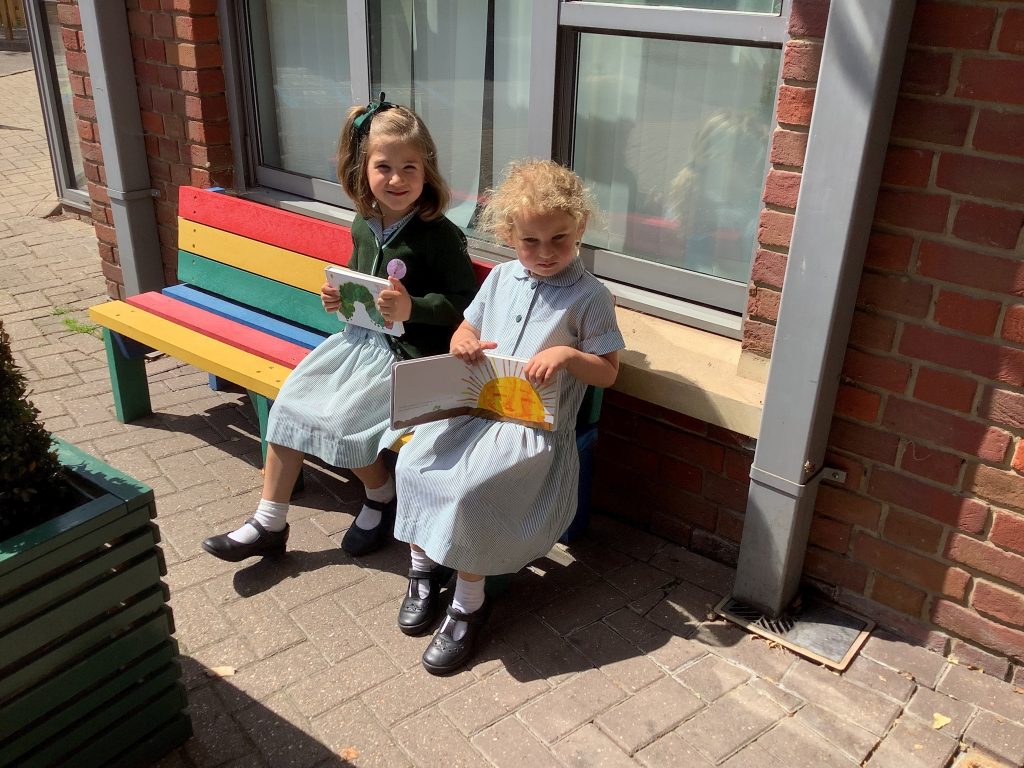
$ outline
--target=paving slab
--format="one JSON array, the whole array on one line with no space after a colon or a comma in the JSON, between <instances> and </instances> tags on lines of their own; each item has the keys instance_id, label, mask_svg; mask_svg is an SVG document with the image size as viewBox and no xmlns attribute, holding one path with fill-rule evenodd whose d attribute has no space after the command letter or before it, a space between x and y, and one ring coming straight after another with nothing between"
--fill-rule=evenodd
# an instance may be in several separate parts
<instances>
[{"instance_id":1,"label":"paving slab","mask_svg":"<svg viewBox=\"0 0 1024 768\"><path fill-rule=\"evenodd\" d=\"M957 740L915 720L909 718L900 721L878 748L867 763L867 768L944 768L958 748Z\"/></svg>"},{"instance_id":2,"label":"paving slab","mask_svg":"<svg viewBox=\"0 0 1024 768\"><path fill-rule=\"evenodd\" d=\"M969 725L964 736L965 741L1014 765L1024 765L1024 726L989 712L981 712Z\"/></svg>"}]
</instances>

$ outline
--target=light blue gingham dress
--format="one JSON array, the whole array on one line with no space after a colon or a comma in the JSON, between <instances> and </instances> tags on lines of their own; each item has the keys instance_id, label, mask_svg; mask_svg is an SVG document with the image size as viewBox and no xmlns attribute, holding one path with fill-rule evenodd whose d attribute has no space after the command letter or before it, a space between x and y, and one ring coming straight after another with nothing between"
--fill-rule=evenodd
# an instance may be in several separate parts
<instances>
[{"instance_id":1,"label":"light blue gingham dress","mask_svg":"<svg viewBox=\"0 0 1024 768\"><path fill-rule=\"evenodd\" d=\"M395 537L420 546L432 560L457 569L481 575L512 573L546 554L571 522L577 507L579 460L575 442L575 418L587 386L563 370L559 375L558 417L553 431L465 415L416 427L415 437L400 451L396 472L398 503ZM508 262L493 269L465 313L466 320L480 331L481 340L497 342L497 354L528 358L546 348L563 344L600 356L625 347L614 315L614 302L608 290L575 259L563 272L551 277L534 277L518 262Z\"/></svg>"},{"instance_id":2,"label":"light blue gingham dress","mask_svg":"<svg viewBox=\"0 0 1024 768\"><path fill-rule=\"evenodd\" d=\"M395 431L390 428L390 389L391 365L397 359L380 332L347 324L344 329L330 336L307 355L286 379L271 409L267 430L267 441L313 455L335 467L360 468L373 463L380 451L388 448L408 430ZM383 231L380 219L368 219L367 223L379 243L386 243L415 215L414 211Z\"/></svg>"}]
</instances>

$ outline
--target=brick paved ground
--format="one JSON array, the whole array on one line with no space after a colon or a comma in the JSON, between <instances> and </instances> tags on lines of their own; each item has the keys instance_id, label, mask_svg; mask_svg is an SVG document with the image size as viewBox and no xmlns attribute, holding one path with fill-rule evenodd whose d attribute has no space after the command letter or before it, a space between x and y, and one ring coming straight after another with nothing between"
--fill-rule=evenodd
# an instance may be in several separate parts
<instances>
[{"instance_id":1,"label":"brick paved ground","mask_svg":"<svg viewBox=\"0 0 1024 768\"><path fill-rule=\"evenodd\" d=\"M114 419L101 340L67 321L87 322L85 308L105 297L91 227L74 219L46 216L56 207L33 77L28 71L0 77L0 311L47 427L154 487L195 736L161 766L540 766L670 766L743 768L849 766L940 768L961 760L962 751L979 745L1011 765L1024 763L1024 695L1019 687L878 633L842 677L708 616L710 607L729 590L732 571L650 536L601 518L585 543L557 551L519 576L496 608L486 645L470 668L450 678L432 678L418 666L425 639L407 639L393 625L408 563L399 544L357 562L336 546L361 498L356 482L317 466L308 471L307 488L292 508L290 554L278 562L223 563L200 552L200 539L237 524L252 511L259 494L258 441L245 397L209 391L205 375L164 357L148 362L156 415L126 427ZM210 677L211 667L235 667L233 677ZM950 719L940 730L932 727L935 712Z\"/></svg>"}]
</instances>

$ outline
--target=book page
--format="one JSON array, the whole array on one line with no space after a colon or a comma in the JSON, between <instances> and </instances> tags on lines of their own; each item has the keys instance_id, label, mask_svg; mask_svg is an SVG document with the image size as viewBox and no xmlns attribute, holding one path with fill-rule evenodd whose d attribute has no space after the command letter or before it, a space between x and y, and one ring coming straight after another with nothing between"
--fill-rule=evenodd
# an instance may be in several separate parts
<instances>
[{"instance_id":1,"label":"book page","mask_svg":"<svg viewBox=\"0 0 1024 768\"><path fill-rule=\"evenodd\" d=\"M327 280L341 293L341 305L337 314L342 321L394 336L401 336L404 332L404 324L400 321L390 322L385 320L378 310L376 304L380 291L391 286L387 280L337 266L327 266L325 270Z\"/></svg>"},{"instance_id":2,"label":"book page","mask_svg":"<svg viewBox=\"0 0 1024 768\"><path fill-rule=\"evenodd\" d=\"M559 391L556 377L544 385L535 386L522 374L526 359L487 354L481 363L469 365L453 355L443 355L396 362L392 369L392 427L402 428L455 416L467 414L489 419L511 421L550 431L555 424Z\"/></svg>"}]
</instances>

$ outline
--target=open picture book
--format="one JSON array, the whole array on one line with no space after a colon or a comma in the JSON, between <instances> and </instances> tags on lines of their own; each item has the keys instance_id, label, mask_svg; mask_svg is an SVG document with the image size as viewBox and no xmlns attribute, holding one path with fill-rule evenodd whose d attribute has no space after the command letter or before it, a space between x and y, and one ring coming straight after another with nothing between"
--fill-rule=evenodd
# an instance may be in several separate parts
<instances>
[{"instance_id":1,"label":"open picture book","mask_svg":"<svg viewBox=\"0 0 1024 768\"><path fill-rule=\"evenodd\" d=\"M402 321L387 322L377 309L376 301L381 290L389 288L390 284L387 279L376 277L342 267L333 265L325 268L326 278L331 285L339 290L341 297L341 304L337 314L344 322L382 332L394 336L400 336L405 332Z\"/></svg>"},{"instance_id":2,"label":"open picture book","mask_svg":"<svg viewBox=\"0 0 1024 768\"><path fill-rule=\"evenodd\" d=\"M554 429L557 412L558 394L557 377L537 388L522 375L526 359L486 353L485 359L476 364L468 364L453 355L442 355L397 362L392 367L391 423L394 428L402 428L461 415L471 415L496 420L511 421L546 430Z\"/></svg>"}]
</instances>

